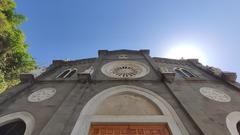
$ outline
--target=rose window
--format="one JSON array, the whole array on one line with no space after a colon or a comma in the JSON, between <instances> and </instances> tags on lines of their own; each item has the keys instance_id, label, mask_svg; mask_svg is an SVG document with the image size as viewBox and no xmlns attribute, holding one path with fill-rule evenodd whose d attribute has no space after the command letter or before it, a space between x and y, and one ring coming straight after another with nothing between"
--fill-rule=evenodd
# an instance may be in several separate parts
<instances>
[{"instance_id":1,"label":"rose window","mask_svg":"<svg viewBox=\"0 0 240 135\"><path fill-rule=\"evenodd\" d=\"M127 79L139 78L144 76L150 72L149 67L144 64L144 63L133 61L114 61L106 64L102 67L102 71L106 76L114 78Z\"/></svg>"}]
</instances>

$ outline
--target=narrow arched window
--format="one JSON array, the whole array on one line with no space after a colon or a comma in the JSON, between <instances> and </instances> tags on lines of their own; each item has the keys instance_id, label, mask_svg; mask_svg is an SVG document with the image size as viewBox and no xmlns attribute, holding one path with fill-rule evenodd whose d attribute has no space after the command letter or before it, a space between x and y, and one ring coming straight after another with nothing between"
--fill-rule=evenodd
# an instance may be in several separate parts
<instances>
[{"instance_id":1,"label":"narrow arched window","mask_svg":"<svg viewBox=\"0 0 240 135\"><path fill-rule=\"evenodd\" d=\"M56 78L65 78L65 76L69 74L71 71L71 69L68 69L59 74Z\"/></svg>"},{"instance_id":2,"label":"narrow arched window","mask_svg":"<svg viewBox=\"0 0 240 135\"><path fill-rule=\"evenodd\" d=\"M26 129L26 125L24 121L20 120L19 120L5 124L1 126L0 127L0 135L24 135Z\"/></svg>"},{"instance_id":3,"label":"narrow arched window","mask_svg":"<svg viewBox=\"0 0 240 135\"><path fill-rule=\"evenodd\" d=\"M189 71L185 69L182 69L182 72L189 77L195 77L195 75L194 75Z\"/></svg>"},{"instance_id":4,"label":"narrow arched window","mask_svg":"<svg viewBox=\"0 0 240 135\"><path fill-rule=\"evenodd\" d=\"M74 70L70 70L72 71L66 75L65 78L69 78L77 72L77 69L72 69Z\"/></svg>"},{"instance_id":5,"label":"narrow arched window","mask_svg":"<svg viewBox=\"0 0 240 135\"><path fill-rule=\"evenodd\" d=\"M176 68L175 71L177 75L183 77L187 77L181 70L180 68Z\"/></svg>"},{"instance_id":6,"label":"narrow arched window","mask_svg":"<svg viewBox=\"0 0 240 135\"><path fill-rule=\"evenodd\" d=\"M184 77L191 78L192 77L196 77L196 75L195 75L186 69L182 68L175 68L174 70L179 76Z\"/></svg>"}]
</instances>

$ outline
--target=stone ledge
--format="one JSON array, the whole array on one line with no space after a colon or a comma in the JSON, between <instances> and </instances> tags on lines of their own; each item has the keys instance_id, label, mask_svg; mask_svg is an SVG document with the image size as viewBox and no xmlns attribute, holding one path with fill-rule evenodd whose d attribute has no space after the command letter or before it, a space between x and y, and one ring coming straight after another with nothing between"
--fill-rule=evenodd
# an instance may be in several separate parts
<instances>
[{"instance_id":1,"label":"stone ledge","mask_svg":"<svg viewBox=\"0 0 240 135\"><path fill-rule=\"evenodd\" d=\"M164 72L166 73L162 73L165 81L172 83L175 79L175 72Z\"/></svg>"},{"instance_id":2,"label":"stone ledge","mask_svg":"<svg viewBox=\"0 0 240 135\"><path fill-rule=\"evenodd\" d=\"M90 82L92 79L91 74L87 73L78 73L77 76L78 76L78 80L82 82Z\"/></svg>"},{"instance_id":3,"label":"stone ledge","mask_svg":"<svg viewBox=\"0 0 240 135\"><path fill-rule=\"evenodd\" d=\"M232 72L223 72L222 74L222 78L227 81L234 82L236 82L237 77L236 73Z\"/></svg>"},{"instance_id":4,"label":"stone ledge","mask_svg":"<svg viewBox=\"0 0 240 135\"><path fill-rule=\"evenodd\" d=\"M20 78L21 82L33 82L35 79L34 75L30 73L22 73L21 75L20 73Z\"/></svg>"}]
</instances>

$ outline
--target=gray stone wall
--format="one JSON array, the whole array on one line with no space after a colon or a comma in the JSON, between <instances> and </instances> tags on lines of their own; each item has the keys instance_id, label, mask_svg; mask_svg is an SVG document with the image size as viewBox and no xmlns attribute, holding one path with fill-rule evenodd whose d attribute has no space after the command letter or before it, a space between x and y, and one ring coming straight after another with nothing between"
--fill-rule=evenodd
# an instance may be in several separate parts
<instances>
[{"instance_id":1,"label":"gray stone wall","mask_svg":"<svg viewBox=\"0 0 240 135\"><path fill-rule=\"evenodd\" d=\"M176 60L157 58L149 58L149 51L138 51L120 50L118 51L100 51L97 59L88 59L76 61L55 61L46 72L32 82L24 83L0 95L0 101L1 105L0 114L2 116L11 113L21 111L26 111L32 114L36 121L33 135L70 135L70 134L83 107L90 99L105 89L120 85L132 85L148 89L164 98L174 109L188 131L190 135L226 135L230 134L226 126L226 116L233 111L240 111L240 106L239 89L220 79L215 77L201 69L197 67L192 63L186 60ZM132 60L142 62L150 67L150 73L146 76L142 78L131 80L119 80L107 77L101 71L101 67L107 63L115 60L119 60L118 56L122 54L128 54L128 60ZM163 81L160 69L162 67L166 67L172 70L175 67L183 67L189 70L199 78L191 79L187 79L176 75L174 82L170 83ZM211 100L201 95L199 91L200 87L210 87L220 89L231 97L231 102L222 103ZM57 90L56 95L49 99L41 102L35 103L28 102L27 98L33 92L45 87L52 87ZM92 75L92 80L88 82L80 81L77 75L91 66L94 66L94 72ZM78 68L78 72L68 79L56 79L56 76L66 69L69 68Z\"/></svg>"}]
</instances>

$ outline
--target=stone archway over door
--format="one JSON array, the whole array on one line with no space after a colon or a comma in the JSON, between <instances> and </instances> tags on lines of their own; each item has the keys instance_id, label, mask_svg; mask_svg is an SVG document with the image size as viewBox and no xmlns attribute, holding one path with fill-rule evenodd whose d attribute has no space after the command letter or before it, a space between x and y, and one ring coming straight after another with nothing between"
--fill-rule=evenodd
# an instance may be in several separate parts
<instances>
[{"instance_id":1,"label":"stone archway over door","mask_svg":"<svg viewBox=\"0 0 240 135\"><path fill-rule=\"evenodd\" d=\"M17 135L21 135L23 133L23 135L31 135L33 131L35 123L35 119L34 118L30 113L26 112L16 112L14 113L8 114L0 117L0 128L5 128L2 132L0 131L1 133L5 133L4 130L9 130L6 128L12 128L14 127L18 129L19 130L18 132L19 134ZM24 128L25 129L20 129L20 128ZM16 132L12 132L13 134ZM6 134L9 135L9 134L10 133ZM21 131L22 133L20 133Z\"/></svg>"},{"instance_id":2,"label":"stone archway over door","mask_svg":"<svg viewBox=\"0 0 240 135\"><path fill-rule=\"evenodd\" d=\"M127 126L131 125L136 127L137 126L143 126L147 127L147 125L159 126L160 125L165 124L170 131L172 135L189 135L187 131L181 121L172 107L162 98L158 95L149 90L142 88L134 86L128 85L122 85L114 87L105 90L93 97L85 106L81 112L79 117L72 131L71 135L90 135L89 133L91 128L97 125L101 126L102 125L110 125ZM144 108L142 108L138 105L134 106L129 106L131 111L124 111L128 103L132 104L135 100L143 104ZM116 109L121 111L121 113L116 113ZM101 107L106 107L104 108L110 111L102 111L105 110ZM118 102L122 102L120 106ZM145 109L146 106L150 109ZM136 109L140 111L138 113ZM115 103L114 99L117 101Z\"/></svg>"},{"instance_id":3,"label":"stone archway over door","mask_svg":"<svg viewBox=\"0 0 240 135\"><path fill-rule=\"evenodd\" d=\"M230 113L229 113L226 118L226 124L228 129L231 134L232 135L236 135L240 134L240 113L239 111L235 111Z\"/></svg>"}]
</instances>

